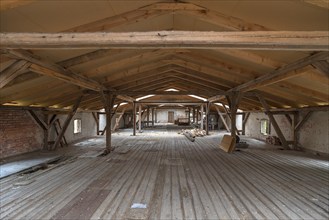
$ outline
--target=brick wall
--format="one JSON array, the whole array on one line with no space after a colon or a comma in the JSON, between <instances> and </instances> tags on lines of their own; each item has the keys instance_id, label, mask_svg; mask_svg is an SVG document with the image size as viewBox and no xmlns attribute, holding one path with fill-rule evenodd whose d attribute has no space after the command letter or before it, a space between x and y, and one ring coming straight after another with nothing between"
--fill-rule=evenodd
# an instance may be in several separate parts
<instances>
[{"instance_id":1,"label":"brick wall","mask_svg":"<svg viewBox=\"0 0 329 220\"><path fill-rule=\"evenodd\" d=\"M38 126L34 120L27 111L19 110L0 110L0 158L4 158L10 156L16 155L42 149L43 133L42 129Z\"/></svg>"}]
</instances>

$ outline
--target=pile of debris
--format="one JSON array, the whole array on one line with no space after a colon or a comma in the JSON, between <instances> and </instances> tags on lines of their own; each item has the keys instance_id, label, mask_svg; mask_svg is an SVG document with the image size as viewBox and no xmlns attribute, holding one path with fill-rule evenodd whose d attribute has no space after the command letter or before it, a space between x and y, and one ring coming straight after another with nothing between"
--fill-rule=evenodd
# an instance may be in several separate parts
<instances>
[{"instance_id":1,"label":"pile of debris","mask_svg":"<svg viewBox=\"0 0 329 220\"><path fill-rule=\"evenodd\" d=\"M266 138L266 142L267 144L276 145L282 145L280 139L278 137L274 136L269 136Z\"/></svg>"},{"instance_id":2,"label":"pile of debris","mask_svg":"<svg viewBox=\"0 0 329 220\"><path fill-rule=\"evenodd\" d=\"M195 141L195 137L202 137L206 135L206 131L201 129L197 129L198 128L194 129L183 129L179 132L178 133L178 134L182 134L186 136L189 140L193 142Z\"/></svg>"}]
</instances>

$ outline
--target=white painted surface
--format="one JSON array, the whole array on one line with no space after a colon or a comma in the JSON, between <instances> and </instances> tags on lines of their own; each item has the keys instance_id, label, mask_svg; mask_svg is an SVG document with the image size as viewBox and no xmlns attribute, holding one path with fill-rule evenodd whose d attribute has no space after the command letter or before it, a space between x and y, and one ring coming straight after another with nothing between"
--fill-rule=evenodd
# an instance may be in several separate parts
<instances>
[{"instance_id":1,"label":"white painted surface","mask_svg":"<svg viewBox=\"0 0 329 220\"><path fill-rule=\"evenodd\" d=\"M301 147L310 150L325 153L329 153L329 143L328 139L329 135L328 131L329 121L329 116L328 112L313 112L311 116L301 128L298 135L298 142ZM251 113L249 118L246 124L246 136L247 136L262 140L265 140L267 136L260 133L260 119L268 119L268 116L263 113ZM275 118L280 128L287 141L292 140L293 136L292 128L290 124L284 115L275 115ZM270 133L271 136L277 136L277 135L272 125L271 124ZM299 120L305 115L301 114Z\"/></svg>"}]
</instances>

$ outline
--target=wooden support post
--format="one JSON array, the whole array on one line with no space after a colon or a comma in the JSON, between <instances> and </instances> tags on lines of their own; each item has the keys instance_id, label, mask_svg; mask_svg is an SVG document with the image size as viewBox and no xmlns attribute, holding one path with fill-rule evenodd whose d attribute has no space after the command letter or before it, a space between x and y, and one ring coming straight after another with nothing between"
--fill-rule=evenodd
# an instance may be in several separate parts
<instances>
[{"instance_id":1,"label":"wooden support post","mask_svg":"<svg viewBox=\"0 0 329 220\"><path fill-rule=\"evenodd\" d=\"M201 123L200 127L203 131L204 127L203 119L204 117L204 107L202 103L201 108Z\"/></svg>"},{"instance_id":2,"label":"wooden support post","mask_svg":"<svg viewBox=\"0 0 329 220\"><path fill-rule=\"evenodd\" d=\"M112 112L111 112L113 107L116 96L115 96L112 94L108 93L104 93L104 91L101 91L101 95L103 102L106 115L106 125L103 132L103 134L105 130L106 134L106 149L104 150L104 154L106 154L110 153L112 149L111 144L111 132Z\"/></svg>"},{"instance_id":3,"label":"wooden support post","mask_svg":"<svg viewBox=\"0 0 329 220\"><path fill-rule=\"evenodd\" d=\"M188 109L188 124L192 123L191 122L190 115L191 111L189 106Z\"/></svg>"},{"instance_id":4,"label":"wooden support post","mask_svg":"<svg viewBox=\"0 0 329 220\"><path fill-rule=\"evenodd\" d=\"M265 112L268 116L281 142L284 149L289 149L288 143L287 142L283 134L274 117L272 112L270 112L270 108L266 101L265 100L261 95L258 95L258 97L261 103L265 110Z\"/></svg>"},{"instance_id":5,"label":"wooden support post","mask_svg":"<svg viewBox=\"0 0 329 220\"><path fill-rule=\"evenodd\" d=\"M152 127L154 127L154 108L152 108Z\"/></svg>"},{"instance_id":6,"label":"wooden support post","mask_svg":"<svg viewBox=\"0 0 329 220\"><path fill-rule=\"evenodd\" d=\"M92 112L92 115L95 121L96 125L96 133L98 136L99 132L99 121L98 114L97 114L94 112Z\"/></svg>"},{"instance_id":7,"label":"wooden support post","mask_svg":"<svg viewBox=\"0 0 329 220\"><path fill-rule=\"evenodd\" d=\"M147 128L149 125L149 115L150 111L149 106L147 106Z\"/></svg>"},{"instance_id":8,"label":"wooden support post","mask_svg":"<svg viewBox=\"0 0 329 220\"><path fill-rule=\"evenodd\" d=\"M154 113L155 115L154 114L155 120L156 123L157 121L157 109L155 107L155 111Z\"/></svg>"},{"instance_id":9,"label":"wooden support post","mask_svg":"<svg viewBox=\"0 0 329 220\"><path fill-rule=\"evenodd\" d=\"M69 113L65 121L62 129L54 144L51 149L51 150L55 150L57 148L61 141L71 121L71 120L75 114L83 97L83 95L81 95L77 100L72 109Z\"/></svg>"},{"instance_id":10,"label":"wooden support post","mask_svg":"<svg viewBox=\"0 0 329 220\"><path fill-rule=\"evenodd\" d=\"M232 119L232 118L231 114L228 110L224 104L225 103L221 103L225 111L227 116L228 116L231 121ZM236 126L235 127L235 128L237 135L241 135L240 134ZM230 103L232 102L228 101L229 105L232 105ZM228 96L226 96L227 100L229 100Z\"/></svg>"},{"instance_id":11,"label":"wooden support post","mask_svg":"<svg viewBox=\"0 0 329 220\"><path fill-rule=\"evenodd\" d=\"M242 133L244 136L245 134L245 127L247 122L250 115L250 112L246 113L244 113L243 116Z\"/></svg>"},{"instance_id":12,"label":"wooden support post","mask_svg":"<svg viewBox=\"0 0 329 220\"><path fill-rule=\"evenodd\" d=\"M99 123L97 125L97 135L101 134L100 133L99 127ZM100 114L99 111L98 113L97 111L97 118L99 122Z\"/></svg>"},{"instance_id":13,"label":"wooden support post","mask_svg":"<svg viewBox=\"0 0 329 220\"><path fill-rule=\"evenodd\" d=\"M227 131L230 132L230 129L226 122L225 118L224 118L222 113L220 111L218 107L219 106L215 106L215 107L217 111L219 116L220 116L221 120L223 123Z\"/></svg>"},{"instance_id":14,"label":"wooden support post","mask_svg":"<svg viewBox=\"0 0 329 220\"><path fill-rule=\"evenodd\" d=\"M142 107L140 103L139 106L139 120L138 118L139 126L139 133L143 132L142 131L141 127L142 125Z\"/></svg>"},{"instance_id":15,"label":"wooden support post","mask_svg":"<svg viewBox=\"0 0 329 220\"><path fill-rule=\"evenodd\" d=\"M299 121L299 123L295 126L295 130L298 132L300 129L308 119L311 115L312 113L312 111L307 111L307 112L304 117L303 117L301 121Z\"/></svg>"},{"instance_id":16,"label":"wooden support post","mask_svg":"<svg viewBox=\"0 0 329 220\"><path fill-rule=\"evenodd\" d=\"M228 97L227 95L228 104L229 102L230 106L231 120L231 135L236 141L236 133L240 134L239 133L238 130L236 126L236 115L238 108L239 103L242 96L242 93L240 92L232 92ZM223 105L224 107L226 106L224 105Z\"/></svg>"},{"instance_id":17,"label":"wooden support post","mask_svg":"<svg viewBox=\"0 0 329 220\"><path fill-rule=\"evenodd\" d=\"M199 118L199 107L197 107L196 110L196 124L198 124Z\"/></svg>"},{"instance_id":18,"label":"wooden support post","mask_svg":"<svg viewBox=\"0 0 329 220\"><path fill-rule=\"evenodd\" d=\"M33 110L28 110L29 113L39 126L43 131L44 135L43 145L43 149L48 149L49 130L48 119L48 115L46 114L44 114L44 120L40 119L37 115Z\"/></svg>"},{"instance_id":19,"label":"wooden support post","mask_svg":"<svg viewBox=\"0 0 329 220\"><path fill-rule=\"evenodd\" d=\"M133 136L136 136L136 104L137 103L133 102Z\"/></svg>"},{"instance_id":20,"label":"wooden support post","mask_svg":"<svg viewBox=\"0 0 329 220\"><path fill-rule=\"evenodd\" d=\"M195 123L195 107L193 107L192 112L193 110L192 115L193 119L193 123Z\"/></svg>"},{"instance_id":21,"label":"wooden support post","mask_svg":"<svg viewBox=\"0 0 329 220\"><path fill-rule=\"evenodd\" d=\"M287 119L291 126L292 126L292 119L289 114L285 114L286 119Z\"/></svg>"},{"instance_id":22,"label":"wooden support post","mask_svg":"<svg viewBox=\"0 0 329 220\"><path fill-rule=\"evenodd\" d=\"M209 117L210 107L211 103L209 101L206 105L206 135L209 135Z\"/></svg>"}]
</instances>

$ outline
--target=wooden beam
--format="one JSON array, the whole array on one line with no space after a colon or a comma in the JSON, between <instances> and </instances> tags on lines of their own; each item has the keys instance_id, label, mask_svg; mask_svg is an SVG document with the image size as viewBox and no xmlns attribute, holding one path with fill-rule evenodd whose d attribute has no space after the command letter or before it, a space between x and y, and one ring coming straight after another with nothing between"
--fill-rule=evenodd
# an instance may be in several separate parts
<instances>
[{"instance_id":1,"label":"wooden beam","mask_svg":"<svg viewBox=\"0 0 329 220\"><path fill-rule=\"evenodd\" d=\"M307 111L304 117L299 122L295 127L296 132L298 132L305 123L309 118L313 112L311 111Z\"/></svg>"},{"instance_id":2,"label":"wooden beam","mask_svg":"<svg viewBox=\"0 0 329 220\"><path fill-rule=\"evenodd\" d=\"M231 121L231 136L235 138L236 140L236 134L240 135L239 131L236 126L236 115L238 108L239 104L243 94L240 92L234 92L226 96L229 104L230 110L230 114L226 113L229 115L230 115ZM224 109L226 109L225 105L223 105Z\"/></svg>"},{"instance_id":3,"label":"wooden beam","mask_svg":"<svg viewBox=\"0 0 329 220\"><path fill-rule=\"evenodd\" d=\"M242 130L242 135L245 135L245 127L250 115L250 114L248 111L247 113L243 113L243 117Z\"/></svg>"},{"instance_id":4,"label":"wooden beam","mask_svg":"<svg viewBox=\"0 0 329 220\"><path fill-rule=\"evenodd\" d=\"M51 149L51 150L55 150L57 148L61 141L71 121L71 120L77 111L78 108L81 101L83 97L83 95L81 95L76 101L70 112L69 112L67 117L64 123L63 127L54 144Z\"/></svg>"},{"instance_id":5,"label":"wooden beam","mask_svg":"<svg viewBox=\"0 0 329 220\"><path fill-rule=\"evenodd\" d=\"M2 0L0 4L0 11L3 11L16 8L17 7L18 7L30 4L38 0Z\"/></svg>"},{"instance_id":6,"label":"wooden beam","mask_svg":"<svg viewBox=\"0 0 329 220\"><path fill-rule=\"evenodd\" d=\"M107 88L98 82L88 78L80 74L78 74L57 64L52 63L47 61L44 61L34 55L30 53L25 51L10 50L6 50L1 52L3 52L11 56L28 61L32 63L29 68L32 71L44 75L48 76L64 81L68 83L77 85L84 88L96 91L107 90L114 90L108 86ZM134 101L134 99L125 95L121 95L117 97L128 102Z\"/></svg>"},{"instance_id":7,"label":"wooden beam","mask_svg":"<svg viewBox=\"0 0 329 220\"><path fill-rule=\"evenodd\" d=\"M286 114L291 112L306 111L329 111L329 105L324 105L322 106L314 106L299 108L284 108L270 109L270 113L271 112L274 114ZM253 112L255 113L260 112L264 112L260 110L252 110L250 111L243 111L246 112Z\"/></svg>"},{"instance_id":8,"label":"wooden beam","mask_svg":"<svg viewBox=\"0 0 329 220\"><path fill-rule=\"evenodd\" d=\"M320 52L304 58L298 60L285 66L271 72L265 75L259 77L255 79L231 89L233 91L248 91L272 84L300 74L300 71L296 74L294 71L298 69L302 68L313 63L317 61L322 60L328 57L328 52Z\"/></svg>"},{"instance_id":9,"label":"wooden beam","mask_svg":"<svg viewBox=\"0 0 329 220\"><path fill-rule=\"evenodd\" d=\"M7 84L20 75L27 72L26 70L28 69L31 64L28 62L24 60L17 60L17 61L0 73L0 89L7 85Z\"/></svg>"},{"instance_id":10,"label":"wooden beam","mask_svg":"<svg viewBox=\"0 0 329 220\"><path fill-rule=\"evenodd\" d=\"M329 9L329 4L328 0L300 0L306 3L311 4L315 6L327 9Z\"/></svg>"},{"instance_id":11,"label":"wooden beam","mask_svg":"<svg viewBox=\"0 0 329 220\"><path fill-rule=\"evenodd\" d=\"M111 152L112 151L111 140L111 130L112 114L111 110L112 110L115 98L116 97L109 93L103 93L105 92L101 91L101 95L104 106L105 111L106 115L106 125L103 132L105 131L106 133L106 147L104 151L104 154L107 154Z\"/></svg>"},{"instance_id":12,"label":"wooden beam","mask_svg":"<svg viewBox=\"0 0 329 220\"><path fill-rule=\"evenodd\" d=\"M227 131L230 132L230 129L226 122L225 118L224 118L222 113L220 111L218 106L216 104L215 107L217 111L219 116L220 116L221 120L223 123Z\"/></svg>"},{"instance_id":13,"label":"wooden beam","mask_svg":"<svg viewBox=\"0 0 329 220\"><path fill-rule=\"evenodd\" d=\"M312 63L312 67L313 66L321 73L322 73L328 77L329 77L329 65L328 61L319 61Z\"/></svg>"},{"instance_id":14,"label":"wooden beam","mask_svg":"<svg viewBox=\"0 0 329 220\"><path fill-rule=\"evenodd\" d=\"M287 120L292 127L293 120L290 116L289 114L284 114Z\"/></svg>"},{"instance_id":15,"label":"wooden beam","mask_svg":"<svg viewBox=\"0 0 329 220\"><path fill-rule=\"evenodd\" d=\"M137 103L133 102L133 136L136 136L136 104Z\"/></svg>"},{"instance_id":16,"label":"wooden beam","mask_svg":"<svg viewBox=\"0 0 329 220\"><path fill-rule=\"evenodd\" d=\"M143 132L142 131L141 127L142 125L142 106L143 105L139 104L139 116L138 121L139 125L138 129L139 127L139 133Z\"/></svg>"},{"instance_id":17,"label":"wooden beam","mask_svg":"<svg viewBox=\"0 0 329 220\"><path fill-rule=\"evenodd\" d=\"M182 48L205 49L216 49L223 48L267 50L320 51L329 51L328 44L329 31L249 31L227 32L211 32L189 31L157 31L155 32L132 32L128 33L124 32L120 33L114 32L78 33L0 33L1 42L0 49L58 49L62 48L89 49L126 48L137 49L154 48L158 49L163 48Z\"/></svg>"},{"instance_id":18,"label":"wooden beam","mask_svg":"<svg viewBox=\"0 0 329 220\"><path fill-rule=\"evenodd\" d=\"M34 119L37 123L41 129L46 130L48 130L48 124L38 117L36 113L32 110L28 110L29 113Z\"/></svg>"},{"instance_id":19,"label":"wooden beam","mask_svg":"<svg viewBox=\"0 0 329 220\"><path fill-rule=\"evenodd\" d=\"M270 109L267 103L264 98L260 95L258 95L258 97L265 110L265 112L268 116L281 142L284 149L289 149L289 147L287 142L283 134L274 117L272 112L270 112Z\"/></svg>"},{"instance_id":20,"label":"wooden beam","mask_svg":"<svg viewBox=\"0 0 329 220\"><path fill-rule=\"evenodd\" d=\"M119 94L124 95L122 94L129 95L164 95L173 96L190 95L214 95L215 93L210 92L206 92L198 90L180 91L166 91L152 90L146 91L126 90L116 90L118 91L113 91L113 94ZM202 94L199 93L202 92Z\"/></svg>"},{"instance_id":21,"label":"wooden beam","mask_svg":"<svg viewBox=\"0 0 329 220\"><path fill-rule=\"evenodd\" d=\"M29 69L34 72L61 80L71 84L74 84L84 88L90 89L96 91L100 91L101 89L105 89L101 84L95 81L74 72L70 70L64 68L57 64L52 63L47 61L44 61L32 54L26 51L10 50L2 51L11 56L28 61L32 63Z\"/></svg>"}]
</instances>

